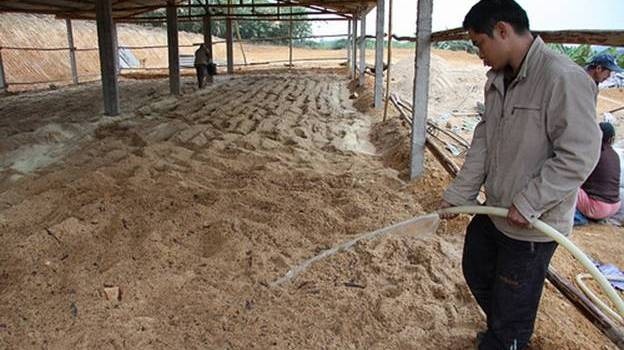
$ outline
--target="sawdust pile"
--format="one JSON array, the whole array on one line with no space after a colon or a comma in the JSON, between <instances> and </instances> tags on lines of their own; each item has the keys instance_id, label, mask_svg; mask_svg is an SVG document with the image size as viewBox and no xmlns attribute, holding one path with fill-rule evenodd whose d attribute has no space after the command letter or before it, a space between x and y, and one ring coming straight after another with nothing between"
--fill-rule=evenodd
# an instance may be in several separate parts
<instances>
[{"instance_id":1,"label":"sawdust pile","mask_svg":"<svg viewBox=\"0 0 624 350\"><path fill-rule=\"evenodd\" d=\"M378 349L461 349L472 347L475 333L485 325L460 274L461 248L466 218L442 224L435 236L400 235L367 242L320 262L292 282L276 288L269 285L295 264L349 238L433 210L449 178L430 156L426 162L427 175L415 182L404 182L409 151L408 131L396 117L384 122L353 107L344 72L296 72L220 77L210 88L195 92L192 79L185 80L183 97L166 97L167 81L123 82L122 117L105 119L92 104L101 94L95 85L0 99L0 131L6 141L0 143L0 239L0 345L4 348L87 348ZM549 307L539 319L575 316L576 329L540 324L533 348L597 349L609 343L580 316L564 308ZM32 154L49 155L50 162L32 162ZM50 151L37 152L35 145L50 147Z\"/></svg>"}]
</instances>

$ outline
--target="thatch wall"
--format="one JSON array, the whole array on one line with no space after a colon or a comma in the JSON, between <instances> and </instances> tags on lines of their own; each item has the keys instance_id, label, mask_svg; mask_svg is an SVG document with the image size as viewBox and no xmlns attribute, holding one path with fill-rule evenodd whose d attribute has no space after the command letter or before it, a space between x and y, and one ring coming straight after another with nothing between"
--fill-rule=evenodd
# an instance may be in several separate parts
<instances>
[{"instance_id":1,"label":"thatch wall","mask_svg":"<svg viewBox=\"0 0 624 350\"><path fill-rule=\"evenodd\" d=\"M7 81L12 91L36 86L14 84L26 82L53 82L60 84L72 82L68 50L56 51L27 51L10 49L10 47L59 48L68 48L66 22L52 16L5 13L0 13L0 47ZM94 21L73 20L74 44L77 49L76 55L79 80L84 81L98 79L100 74L99 59L97 48L97 29ZM119 46L166 46L167 42L165 27L153 28L129 24L117 24ZM132 49L132 52L146 68L167 67L167 48L154 48L152 49ZM179 44L183 46L203 42L202 34L179 32ZM220 61L225 59L225 45L215 45L215 58ZM191 47L180 47L180 54L192 54L195 49Z\"/></svg>"}]
</instances>

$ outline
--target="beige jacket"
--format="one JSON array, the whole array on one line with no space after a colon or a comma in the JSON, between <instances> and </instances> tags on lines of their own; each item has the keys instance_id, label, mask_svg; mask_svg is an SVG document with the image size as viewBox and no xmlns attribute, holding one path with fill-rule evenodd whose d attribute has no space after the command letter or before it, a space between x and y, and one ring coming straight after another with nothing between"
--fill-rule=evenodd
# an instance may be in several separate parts
<instances>
[{"instance_id":1,"label":"beige jacket","mask_svg":"<svg viewBox=\"0 0 624 350\"><path fill-rule=\"evenodd\" d=\"M601 133L595 120L597 87L582 68L564 56L555 53L546 47L541 38L536 37L514 81L510 83L505 94L503 73L490 70L485 88L485 112L481 121L475 129L472 144L460 173L444 194L444 199L453 205L474 204L482 184L485 189L487 205L508 208L513 204L530 223L540 219L566 235L571 232L577 191L597 163L600 151ZM534 229L523 229L507 224L504 218L490 217L497 228L510 237L519 240L541 242L552 240Z\"/></svg>"}]
</instances>

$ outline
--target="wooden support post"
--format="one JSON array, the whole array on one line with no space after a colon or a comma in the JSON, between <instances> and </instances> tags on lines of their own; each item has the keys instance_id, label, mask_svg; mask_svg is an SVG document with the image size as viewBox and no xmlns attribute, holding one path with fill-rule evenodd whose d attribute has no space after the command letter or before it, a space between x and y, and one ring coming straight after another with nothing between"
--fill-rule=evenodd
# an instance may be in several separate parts
<instances>
[{"instance_id":1,"label":"wooden support post","mask_svg":"<svg viewBox=\"0 0 624 350\"><path fill-rule=\"evenodd\" d=\"M74 42L73 37L73 32L71 20L68 17L66 20L67 36L69 51L69 56L70 64L72 79L73 84L78 84L78 79L76 59Z\"/></svg>"},{"instance_id":2,"label":"wooden support post","mask_svg":"<svg viewBox=\"0 0 624 350\"><path fill-rule=\"evenodd\" d=\"M351 45L352 39L352 20L348 19L348 34L346 42L347 56L347 67L349 74L350 76L351 74L352 57L351 55L352 43Z\"/></svg>"},{"instance_id":3,"label":"wooden support post","mask_svg":"<svg viewBox=\"0 0 624 350\"><path fill-rule=\"evenodd\" d=\"M179 55L177 15L177 8L174 0L168 0L166 9L167 17L167 36L168 50L169 72L169 81L170 93L173 95L181 95L180 84L180 70Z\"/></svg>"},{"instance_id":4,"label":"wooden support post","mask_svg":"<svg viewBox=\"0 0 624 350\"><path fill-rule=\"evenodd\" d=\"M360 21L361 26L360 29L360 38L359 47L360 51L359 74L359 81L358 85L363 87L365 80L365 76L366 60L365 56L366 52L366 14L362 14Z\"/></svg>"},{"instance_id":5,"label":"wooden support post","mask_svg":"<svg viewBox=\"0 0 624 350\"><path fill-rule=\"evenodd\" d=\"M426 137L426 122L428 110L429 77L431 42L432 16L433 0L418 0L417 11L417 39L414 75L413 100L413 113L412 117L413 123L412 127L411 150L410 178L414 179L420 176L424 170L424 156Z\"/></svg>"},{"instance_id":6,"label":"wooden support post","mask_svg":"<svg viewBox=\"0 0 624 350\"><path fill-rule=\"evenodd\" d=\"M212 20L210 14L208 14L203 17L203 27L204 43L205 45L209 50L208 56L209 62L213 62L213 56L212 33Z\"/></svg>"},{"instance_id":7,"label":"wooden support post","mask_svg":"<svg viewBox=\"0 0 624 350\"><path fill-rule=\"evenodd\" d=\"M293 66L293 37L292 39L293 33L293 20L292 22L293 16L293 8L291 5L290 9L289 28L289 68L290 70Z\"/></svg>"},{"instance_id":8,"label":"wooden support post","mask_svg":"<svg viewBox=\"0 0 624 350\"><path fill-rule=\"evenodd\" d=\"M0 47L0 93L2 92L6 92L8 88L8 86L6 82L5 72L4 69L2 57L2 50Z\"/></svg>"},{"instance_id":9,"label":"wooden support post","mask_svg":"<svg viewBox=\"0 0 624 350\"><path fill-rule=\"evenodd\" d=\"M352 47L352 79L356 80L357 76L357 50L358 46L357 43L359 38L358 37L358 18L354 14L353 25Z\"/></svg>"},{"instance_id":10,"label":"wooden support post","mask_svg":"<svg viewBox=\"0 0 624 350\"><path fill-rule=\"evenodd\" d=\"M374 108L379 110L382 106L383 100L383 79L384 75L383 64L384 40L384 30L385 8L385 0L377 0L376 32L375 59L375 77L374 100Z\"/></svg>"},{"instance_id":11,"label":"wooden support post","mask_svg":"<svg viewBox=\"0 0 624 350\"><path fill-rule=\"evenodd\" d=\"M115 70L115 55L113 35L114 31L114 26L112 16L112 7L111 0L96 0L96 16L101 74L103 92L104 106L104 114L110 116L115 116L120 113L119 104L119 90L117 76Z\"/></svg>"},{"instance_id":12,"label":"wooden support post","mask_svg":"<svg viewBox=\"0 0 624 350\"><path fill-rule=\"evenodd\" d=\"M229 6L227 10L228 12L228 16L226 19L226 44L227 66L227 74L233 74L234 70L233 44L233 39L232 20L230 16L231 12L231 8ZM231 4L231 0L228 0L228 4Z\"/></svg>"}]
</instances>

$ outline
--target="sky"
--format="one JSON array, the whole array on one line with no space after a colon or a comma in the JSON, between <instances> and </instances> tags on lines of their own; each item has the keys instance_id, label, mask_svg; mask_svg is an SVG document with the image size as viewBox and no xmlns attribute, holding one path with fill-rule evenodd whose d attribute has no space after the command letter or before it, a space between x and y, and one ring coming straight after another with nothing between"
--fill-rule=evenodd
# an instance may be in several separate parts
<instances>
[{"instance_id":1,"label":"sky","mask_svg":"<svg viewBox=\"0 0 624 350\"><path fill-rule=\"evenodd\" d=\"M528 13L531 30L594 29L615 29L624 30L624 0L516 0ZM438 31L460 27L465 15L478 0L433 0L433 31ZM393 0L393 33L406 36L413 36L416 28L416 14L417 0ZM313 24L313 35L340 34L347 34L347 22L326 21ZM375 33L376 9L367 14L367 34ZM387 30L387 22L389 0L386 0L386 32Z\"/></svg>"}]
</instances>

